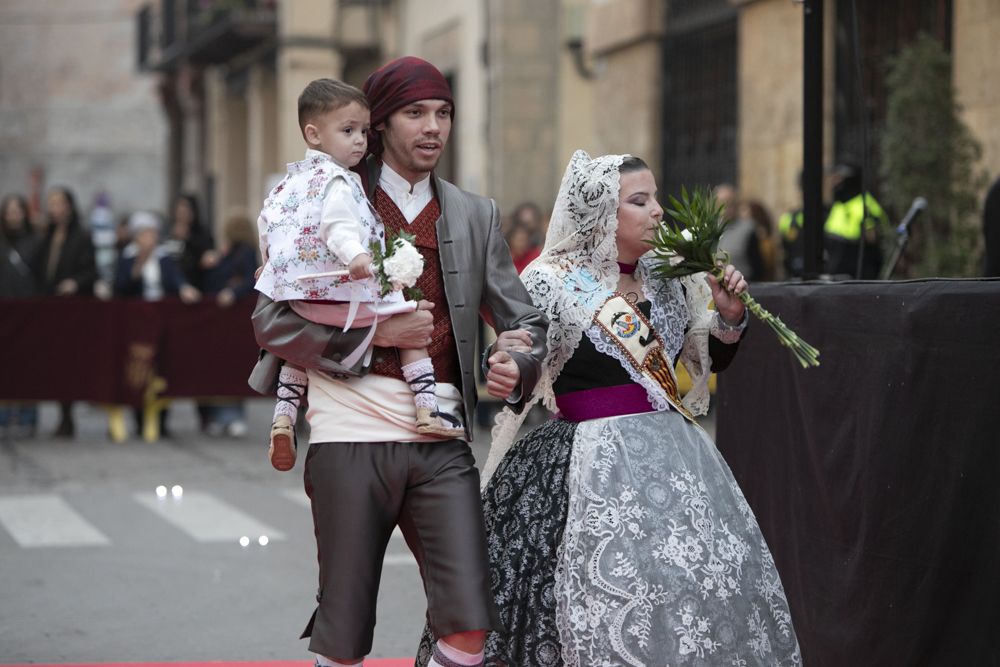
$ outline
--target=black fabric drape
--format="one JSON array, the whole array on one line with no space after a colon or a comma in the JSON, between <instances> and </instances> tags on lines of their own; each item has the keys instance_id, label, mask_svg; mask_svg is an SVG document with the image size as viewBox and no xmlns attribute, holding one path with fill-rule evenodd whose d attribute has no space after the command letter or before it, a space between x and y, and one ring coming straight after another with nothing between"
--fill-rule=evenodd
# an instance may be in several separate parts
<instances>
[{"instance_id":1,"label":"black fabric drape","mask_svg":"<svg viewBox=\"0 0 1000 667\"><path fill-rule=\"evenodd\" d=\"M821 351L821 367L804 370L763 326L744 342L740 354L719 381L717 441L758 518L772 550L787 593L806 665L1000 665L1000 434L1000 280L929 280L925 281L779 284L753 286L754 296Z\"/></svg>"}]
</instances>

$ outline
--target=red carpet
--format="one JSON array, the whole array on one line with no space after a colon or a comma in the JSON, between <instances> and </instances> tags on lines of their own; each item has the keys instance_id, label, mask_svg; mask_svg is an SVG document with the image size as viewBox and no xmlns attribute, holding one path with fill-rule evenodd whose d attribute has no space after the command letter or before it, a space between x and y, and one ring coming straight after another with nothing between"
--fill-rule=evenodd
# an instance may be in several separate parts
<instances>
[{"instance_id":1,"label":"red carpet","mask_svg":"<svg viewBox=\"0 0 1000 667\"><path fill-rule=\"evenodd\" d=\"M111 662L71 664L66 663L58 664L46 664L16 665L0 664L0 667L140 667L313 667L314 663L308 660L300 661L294 661L223 662L214 661L198 662L145 662L141 663L131 662ZM398 659L369 659L364 662L364 667L412 667L413 659Z\"/></svg>"}]
</instances>

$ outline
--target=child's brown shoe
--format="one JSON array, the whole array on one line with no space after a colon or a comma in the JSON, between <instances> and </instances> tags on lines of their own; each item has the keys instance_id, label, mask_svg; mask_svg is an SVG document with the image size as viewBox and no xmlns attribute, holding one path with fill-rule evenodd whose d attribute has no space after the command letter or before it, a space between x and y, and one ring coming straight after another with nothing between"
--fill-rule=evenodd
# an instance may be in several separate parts
<instances>
[{"instance_id":1,"label":"child's brown shoe","mask_svg":"<svg viewBox=\"0 0 1000 667\"><path fill-rule=\"evenodd\" d=\"M463 437L465 432L458 420L449 415L422 407L417 407L416 427L419 434L435 435L450 439Z\"/></svg>"},{"instance_id":2,"label":"child's brown shoe","mask_svg":"<svg viewBox=\"0 0 1000 667\"><path fill-rule=\"evenodd\" d=\"M270 435L270 444L268 454L269 459L273 467L280 471L289 471L294 467L296 460L297 443L294 426L289 415L278 415L272 425Z\"/></svg>"}]
</instances>

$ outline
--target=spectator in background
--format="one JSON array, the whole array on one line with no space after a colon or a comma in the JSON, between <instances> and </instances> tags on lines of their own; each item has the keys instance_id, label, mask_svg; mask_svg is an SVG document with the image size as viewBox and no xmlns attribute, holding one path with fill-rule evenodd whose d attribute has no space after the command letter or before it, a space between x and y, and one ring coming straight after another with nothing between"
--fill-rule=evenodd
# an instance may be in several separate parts
<instances>
[{"instance_id":1,"label":"spectator in background","mask_svg":"<svg viewBox=\"0 0 1000 667\"><path fill-rule=\"evenodd\" d=\"M32 268L39 241L31 223L26 199L18 195L7 195L0 204L0 299L28 298L36 295L36 283ZM34 404L10 403L0 405L0 436L16 439L35 436L37 424L37 408Z\"/></svg>"},{"instance_id":2,"label":"spectator in background","mask_svg":"<svg viewBox=\"0 0 1000 667\"><path fill-rule=\"evenodd\" d=\"M203 289L205 273L214 263L217 258L212 237L201 221L197 198L190 194L181 194L175 199L165 247L184 276L187 282L199 290Z\"/></svg>"},{"instance_id":3,"label":"spectator in background","mask_svg":"<svg viewBox=\"0 0 1000 667\"><path fill-rule=\"evenodd\" d=\"M128 225L133 240L124 250L118 261L115 275L114 296L128 298L142 298L148 301L157 301L166 296L179 296L186 304L200 300L201 292L189 282L171 256L159 246L160 221L155 214L145 211L137 211L130 216Z\"/></svg>"},{"instance_id":4,"label":"spectator in background","mask_svg":"<svg viewBox=\"0 0 1000 667\"><path fill-rule=\"evenodd\" d=\"M69 189L58 187L50 190L46 202L45 234L35 259L34 271L40 295L67 297L74 296L91 296L97 275L93 243L89 232L82 227L74 198ZM53 437L72 438L76 432L72 414L72 403L63 401L60 405L61 413L60 423Z\"/></svg>"},{"instance_id":5,"label":"spectator in background","mask_svg":"<svg viewBox=\"0 0 1000 667\"><path fill-rule=\"evenodd\" d=\"M799 170L797 178L797 188L799 204L796 208L787 211L780 216L778 224L782 250L785 279L800 278L804 275L804 238L803 234L804 220L804 215L801 203L802 195L803 172ZM825 210L823 214L825 220Z\"/></svg>"},{"instance_id":6,"label":"spectator in background","mask_svg":"<svg viewBox=\"0 0 1000 667\"><path fill-rule=\"evenodd\" d=\"M509 226L505 236L509 247L516 271L520 273L529 263L539 256L545 231L542 213L539 207L533 203L526 202L518 205L511 214Z\"/></svg>"},{"instance_id":7,"label":"spectator in background","mask_svg":"<svg viewBox=\"0 0 1000 667\"><path fill-rule=\"evenodd\" d=\"M186 303L192 303L200 299L201 293L187 281L170 255L159 245L160 235L160 220L155 214L145 211L136 211L129 216L128 227L132 237L131 243L125 247L117 264L114 282L114 296L121 298L140 298L147 301L157 301L168 296L178 296ZM165 407L160 413L160 432L163 437L170 437L167 421L168 412ZM142 432L142 409L136 409L135 414L138 432Z\"/></svg>"},{"instance_id":8,"label":"spectator in background","mask_svg":"<svg viewBox=\"0 0 1000 667\"><path fill-rule=\"evenodd\" d=\"M255 284L254 272L258 264L257 251L258 242L255 227L247 215L232 215L226 221L223 228L218 260L205 276L205 294L214 296L216 303L221 307L228 307L252 292ZM199 412L203 420L203 430L210 435L228 435L232 437L242 437L247 431L244 405L242 401L216 402L210 405L199 405Z\"/></svg>"},{"instance_id":9,"label":"spectator in background","mask_svg":"<svg viewBox=\"0 0 1000 667\"><path fill-rule=\"evenodd\" d=\"M54 188L49 192L46 202L46 220L45 235L36 258L35 273L41 294L55 296L92 295L94 282L97 278L93 244L89 233L81 225L74 197L67 188Z\"/></svg>"},{"instance_id":10,"label":"spectator in background","mask_svg":"<svg viewBox=\"0 0 1000 667\"><path fill-rule=\"evenodd\" d=\"M738 206L738 217L752 221L754 234L748 244L749 266L752 279L756 281L776 281L778 270L778 240L774 223L770 213L759 200L742 200Z\"/></svg>"},{"instance_id":11,"label":"spectator in background","mask_svg":"<svg viewBox=\"0 0 1000 667\"><path fill-rule=\"evenodd\" d=\"M989 189L984 205L983 216L984 254L984 277L1000 277L1000 178L998 178Z\"/></svg>"},{"instance_id":12,"label":"spectator in background","mask_svg":"<svg viewBox=\"0 0 1000 667\"><path fill-rule=\"evenodd\" d=\"M39 240L31 224L27 200L19 195L9 195L4 197L0 209L2 224L0 231L0 298L9 299L35 296L37 292L35 275L32 269L39 244Z\"/></svg>"},{"instance_id":13,"label":"spectator in background","mask_svg":"<svg viewBox=\"0 0 1000 667\"><path fill-rule=\"evenodd\" d=\"M110 206L110 199L107 191L101 191L97 195L89 216L89 223L92 241L95 249L95 262L97 273L97 279L94 286L94 295L102 299L109 299L112 295L112 289L118 254L115 245L116 238L115 219L114 214Z\"/></svg>"},{"instance_id":14,"label":"spectator in background","mask_svg":"<svg viewBox=\"0 0 1000 667\"><path fill-rule=\"evenodd\" d=\"M860 168L848 162L844 162L835 166L832 175L833 201L824 223L824 244L826 252L827 271L830 275L866 279L876 279L881 271L882 257L879 239L881 231L889 224L888 217L871 192L862 197L862 174ZM859 254L863 254L862 263L859 268Z\"/></svg>"},{"instance_id":15,"label":"spectator in background","mask_svg":"<svg viewBox=\"0 0 1000 667\"><path fill-rule=\"evenodd\" d=\"M737 211L736 207L738 198L736 189L731 183L721 183L712 190L718 202L723 206L723 216L724 220L729 221L735 217Z\"/></svg>"},{"instance_id":16,"label":"spectator in background","mask_svg":"<svg viewBox=\"0 0 1000 667\"><path fill-rule=\"evenodd\" d=\"M215 295L217 303L225 308L254 290L254 272L258 264L257 251L258 242L255 227L246 215L232 215L226 221L223 228L223 238L218 257L206 273L205 280L205 293Z\"/></svg>"},{"instance_id":17,"label":"spectator in background","mask_svg":"<svg viewBox=\"0 0 1000 667\"><path fill-rule=\"evenodd\" d=\"M714 193L716 198L723 207L723 217L728 223L719 243L719 248L729 253L729 262L742 272L749 281L758 280L755 269L759 267L759 252L755 252L756 236L755 224L751 218L740 216L740 205L737 192L732 185L726 183L715 186Z\"/></svg>"}]
</instances>

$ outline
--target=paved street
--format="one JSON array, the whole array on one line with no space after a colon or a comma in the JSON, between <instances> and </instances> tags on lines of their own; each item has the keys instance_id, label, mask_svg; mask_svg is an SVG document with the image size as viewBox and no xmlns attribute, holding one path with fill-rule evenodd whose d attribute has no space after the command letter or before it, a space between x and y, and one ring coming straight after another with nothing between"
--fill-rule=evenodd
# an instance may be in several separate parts
<instances>
[{"instance_id":1,"label":"paved street","mask_svg":"<svg viewBox=\"0 0 1000 667\"><path fill-rule=\"evenodd\" d=\"M150 444L134 439L119 445L107 441L103 413L95 407L77 404L78 435L68 443L44 438L1 445L0 462L0 663L135 661L307 659L306 642L297 639L313 608L317 571L311 521L301 481L302 458L292 473L275 472L266 461L264 440L270 419L269 400L249 402L250 435L242 439L211 439L197 434L193 404L181 400L171 412L173 439ZM383 576L373 657L412 656L422 626L423 596L417 569L401 537L391 540ZM41 433L51 433L56 421L55 407L43 405ZM176 500L169 490L179 484L184 492ZM166 498L157 497L156 487L166 486ZM245 535L251 543L243 548L238 540Z\"/></svg>"},{"instance_id":2,"label":"paved street","mask_svg":"<svg viewBox=\"0 0 1000 667\"><path fill-rule=\"evenodd\" d=\"M264 444L271 413L270 400L248 401L249 434L243 439L209 438L198 433L193 403L178 401L169 415L174 437L151 445L134 438L120 445L108 442L103 411L87 404L76 405L78 432L74 441L56 441L45 436L21 442L3 442L0 452L0 663L51 662L55 663L307 659L306 642L297 639L313 608L317 570L308 502L302 490L302 457L292 473L278 473L267 464ZM422 626L424 600L416 564L398 533L389 544L380 595L373 658L412 657ZM41 430L44 435L55 429L56 406L43 404ZM473 450L481 464L488 449L485 432Z\"/></svg>"}]
</instances>

